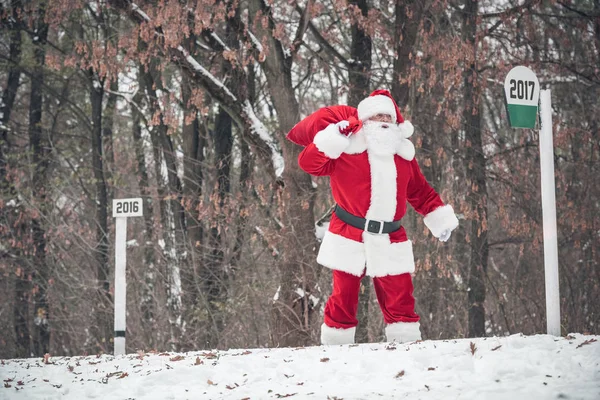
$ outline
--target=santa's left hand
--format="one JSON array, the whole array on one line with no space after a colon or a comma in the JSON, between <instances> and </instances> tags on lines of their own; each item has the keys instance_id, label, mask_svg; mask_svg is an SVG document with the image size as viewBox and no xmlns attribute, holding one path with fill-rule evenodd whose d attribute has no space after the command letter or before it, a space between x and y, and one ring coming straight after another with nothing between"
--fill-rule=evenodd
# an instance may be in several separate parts
<instances>
[{"instance_id":1,"label":"santa's left hand","mask_svg":"<svg viewBox=\"0 0 600 400\"><path fill-rule=\"evenodd\" d=\"M445 242L450 238L452 230L450 229L446 229L448 230L445 230L440 234L439 239L440 241Z\"/></svg>"}]
</instances>

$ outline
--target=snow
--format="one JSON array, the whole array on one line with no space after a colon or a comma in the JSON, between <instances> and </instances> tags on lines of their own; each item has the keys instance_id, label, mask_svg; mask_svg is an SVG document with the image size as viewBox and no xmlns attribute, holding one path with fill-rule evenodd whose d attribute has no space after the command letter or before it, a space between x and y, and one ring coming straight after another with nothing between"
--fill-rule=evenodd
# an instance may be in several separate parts
<instances>
[{"instance_id":1,"label":"snow","mask_svg":"<svg viewBox=\"0 0 600 400\"><path fill-rule=\"evenodd\" d=\"M198 351L186 353L138 353L124 356L50 357L47 364L41 358L5 360L0 363L0 377L4 384L0 389L0 397L7 400L20 399L134 399L138 400L189 399L272 399L288 397L296 399L464 399L509 400L572 399L591 400L600 398L600 336L574 334L565 338L546 335L526 336L517 334L506 337L428 341L399 344L376 343L356 345L216 351Z\"/></svg>"},{"instance_id":2,"label":"snow","mask_svg":"<svg viewBox=\"0 0 600 400\"><path fill-rule=\"evenodd\" d=\"M134 12L135 12L143 19L147 22L151 21L150 20L149 16L144 12L143 12L137 4L133 3L131 3L131 7Z\"/></svg>"},{"instance_id":3,"label":"snow","mask_svg":"<svg viewBox=\"0 0 600 400\"><path fill-rule=\"evenodd\" d=\"M243 107L244 112L251 122L251 128L254 134L257 134L267 145L271 151L271 157L276 177L281 177L283 173L285 164L283 156L276 141L273 136L269 133L267 129L254 112L251 103L247 100L246 100Z\"/></svg>"},{"instance_id":4,"label":"snow","mask_svg":"<svg viewBox=\"0 0 600 400\"><path fill-rule=\"evenodd\" d=\"M211 35L216 42L225 50L228 51L230 51L230 49L221 39L215 32L211 32Z\"/></svg>"},{"instance_id":5,"label":"snow","mask_svg":"<svg viewBox=\"0 0 600 400\"><path fill-rule=\"evenodd\" d=\"M218 79L207 70L198 63L182 46L178 46L177 49L179 51L183 54L188 62L194 69L198 73L206 77L211 80L214 84L225 92L233 101L237 101L236 96Z\"/></svg>"},{"instance_id":6,"label":"snow","mask_svg":"<svg viewBox=\"0 0 600 400\"><path fill-rule=\"evenodd\" d=\"M311 294L309 296L312 306L315 307L319 302L319 298ZM295 292L300 298L304 298L306 296L306 292L301 288L296 288Z\"/></svg>"},{"instance_id":7,"label":"snow","mask_svg":"<svg viewBox=\"0 0 600 400\"><path fill-rule=\"evenodd\" d=\"M261 43L260 42L253 33L249 30L247 30L247 32L255 48L261 53L263 52L263 48Z\"/></svg>"}]
</instances>

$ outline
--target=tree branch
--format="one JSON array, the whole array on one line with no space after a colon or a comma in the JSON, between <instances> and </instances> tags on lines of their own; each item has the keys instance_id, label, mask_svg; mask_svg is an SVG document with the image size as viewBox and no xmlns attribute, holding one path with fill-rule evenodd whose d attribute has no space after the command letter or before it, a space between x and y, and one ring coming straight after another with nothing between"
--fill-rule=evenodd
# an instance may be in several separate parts
<instances>
[{"instance_id":1,"label":"tree branch","mask_svg":"<svg viewBox=\"0 0 600 400\"><path fill-rule=\"evenodd\" d=\"M350 62L340 53L321 35L320 31L316 28L312 22L308 21L307 25L309 29L316 39L317 41L327 52L340 61L349 69L351 65ZM302 14L305 12L298 4L295 9Z\"/></svg>"},{"instance_id":2,"label":"tree branch","mask_svg":"<svg viewBox=\"0 0 600 400\"><path fill-rule=\"evenodd\" d=\"M239 126L252 133L250 137L251 143L258 148L259 155L268 156L265 161L270 174L277 180L283 171L283 157L276 142L262 123L254 114L251 107L248 107L244 98L239 98L219 79L203 66L180 44L176 47L171 47L164 50L170 61L180 66L184 72L189 74L195 82L199 83L226 111ZM127 13L134 22L140 23L148 23L152 20L134 3L129 0L107 0L112 6ZM154 31L157 37L163 37L162 28L158 27ZM211 36L211 30L206 29L205 35ZM213 36L215 46L219 44Z\"/></svg>"},{"instance_id":3,"label":"tree branch","mask_svg":"<svg viewBox=\"0 0 600 400\"><path fill-rule=\"evenodd\" d=\"M301 43L303 42L303 38L311 18L308 17L309 11L313 4L314 0L308 0L304 10L300 13L301 15L298 27L296 32L295 37L292 43L292 55L296 54L299 48ZM297 5L297 9L300 9L299 5Z\"/></svg>"}]
</instances>

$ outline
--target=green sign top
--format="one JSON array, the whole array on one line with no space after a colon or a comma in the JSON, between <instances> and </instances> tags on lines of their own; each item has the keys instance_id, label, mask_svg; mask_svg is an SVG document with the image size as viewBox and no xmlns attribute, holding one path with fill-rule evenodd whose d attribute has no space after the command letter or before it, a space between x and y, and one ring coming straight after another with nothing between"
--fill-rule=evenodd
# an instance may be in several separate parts
<instances>
[{"instance_id":1,"label":"green sign top","mask_svg":"<svg viewBox=\"0 0 600 400\"><path fill-rule=\"evenodd\" d=\"M510 125L514 128L535 128L536 125L540 88L538 80L534 72L528 68L523 66L517 66L508 73L505 80L504 87L505 98Z\"/></svg>"}]
</instances>

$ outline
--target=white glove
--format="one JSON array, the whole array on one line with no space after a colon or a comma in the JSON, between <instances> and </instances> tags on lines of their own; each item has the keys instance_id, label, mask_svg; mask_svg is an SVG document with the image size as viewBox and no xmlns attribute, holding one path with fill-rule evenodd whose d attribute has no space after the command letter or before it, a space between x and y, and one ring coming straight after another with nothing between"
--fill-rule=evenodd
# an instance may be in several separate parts
<instances>
[{"instance_id":1,"label":"white glove","mask_svg":"<svg viewBox=\"0 0 600 400\"><path fill-rule=\"evenodd\" d=\"M450 238L452 230L450 229L446 229L448 230L445 230L440 234L439 239L440 241L445 242Z\"/></svg>"},{"instance_id":2,"label":"white glove","mask_svg":"<svg viewBox=\"0 0 600 400\"><path fill-rule=\"evenodd\" d=\"M336 125L339 131L339 132L345 136L347 136L347 132L344 132L345 129L348 128L349 124L349 121L345 120L344 120L337 122Z\"/></svg>"}]
</instances>

